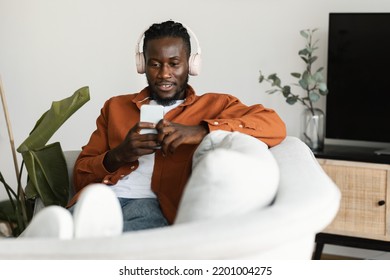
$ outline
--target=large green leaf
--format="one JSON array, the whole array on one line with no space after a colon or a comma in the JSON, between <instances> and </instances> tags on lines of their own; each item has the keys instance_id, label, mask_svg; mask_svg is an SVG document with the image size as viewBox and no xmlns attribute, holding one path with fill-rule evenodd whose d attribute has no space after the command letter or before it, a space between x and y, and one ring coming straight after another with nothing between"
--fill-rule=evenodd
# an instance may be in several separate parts
<instances>
[{"instance_id":1,"label":"large green leaf","mask_svg":"<svg viewBox=\"0 0 390 280\"><path fill-rule=\"evenodd\" d=\"M71 96L67 98L60 101L52 102L52 106L48 111L44 113L38 121L27 139L18 147L17 152L23 153L29 150L42 148L63 123L75 112L89 100L89 87L83 87L78 90Z\"/></svg>"},{"instance_id":2,"label":"large green leaf","mask_svg":"<svg viewBox=\"0 0 390 280\"><path fill-rule=\"evenodd\" d=\"M83 87L78 90L71 96L60 101L53 102L51 108L43 114L26 140L18 147L17 151L21 153L28 173L28 182L25 190L27 198L33 198L40 197L45 206L52 205L58 205L65 206L68 199L69 187L67 168L66 163L61 146L58 142L45 146L48 141L63 123L75 112L89 100L89 87Z\"/></svg>"},{"instance_id":3,"label":"large green leaf","mask_svg":"<svg viewBox=\"0 0 390 280\"><path fill-rule=\"evenodd\" d=\"M27 151L23 155L25 163L29 176L28 184L27 184L25 192L28 199L39 197L41 198L45 206L52 205L59 205L64 206L67 204L69 193L69 182L66 163L59 141L39 149Z\"/></svg>"}]
</instances>

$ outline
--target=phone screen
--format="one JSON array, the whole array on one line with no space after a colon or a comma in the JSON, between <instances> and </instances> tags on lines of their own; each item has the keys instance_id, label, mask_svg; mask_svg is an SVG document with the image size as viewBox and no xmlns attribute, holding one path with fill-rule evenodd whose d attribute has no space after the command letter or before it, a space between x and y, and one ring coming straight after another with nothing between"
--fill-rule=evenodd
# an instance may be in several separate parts
<instances>
[{"instance_id":1,"label":"phone screen","mask_svg":"<svg viewBox=\"0 0 390 280\"><path fill-rule=\"evenodd\" d=\"M141 106L141 110L140 117L141 122L148 122L157 124L162 118L163 120L164 112L164 107L160 105L150 105L146 104ZM157 134L157 130L155 129L142 129L140 133L145 134L150 133Z\"/></svg>"}]
</instances>

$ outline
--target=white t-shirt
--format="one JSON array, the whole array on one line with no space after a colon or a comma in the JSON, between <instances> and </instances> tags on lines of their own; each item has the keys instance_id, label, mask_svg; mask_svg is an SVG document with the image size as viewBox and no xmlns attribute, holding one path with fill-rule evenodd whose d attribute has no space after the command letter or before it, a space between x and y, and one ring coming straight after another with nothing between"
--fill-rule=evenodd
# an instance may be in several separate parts
<instances>
[{"instance_id":1,"label":"white t-shirt","mask_svg":"<svg viewBox=\"0 0 390 280\"><path fill-rule=\"evenodd\" d=\"M139 164L138 168L128 175L122 178L113 186L112 185L112 190L116 193L117 197L128 198L156 198L155 193L151 189L151 179L154 167L155 153L139 157ZM164 115L171 110L175 108L185 101L183 100L177 100L175 104L168 106L164 106ZM151 100L149 104L157 104L155 100Z\"/></svg>"}]
</instances>

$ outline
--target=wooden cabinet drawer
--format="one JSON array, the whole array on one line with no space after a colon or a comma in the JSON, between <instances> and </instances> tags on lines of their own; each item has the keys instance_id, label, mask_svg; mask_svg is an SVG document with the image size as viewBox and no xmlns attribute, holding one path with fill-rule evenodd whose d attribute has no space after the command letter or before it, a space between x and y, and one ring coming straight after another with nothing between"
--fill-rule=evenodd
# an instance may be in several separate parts
<instances>
[{"instance_id":1,"label":"wooden cabinet drawer","mask_svg":"<svg viewBox=\"0 0 390 280\"><path fill-rule=\"evenodd\" d=\"M339 211L333 222L326 228L325 232L361 237L365 237L379 239L387 239L386 214L386 193L388 177L388 166L379 164L359 163L330 160L321 160L320 163L325 171L340 188L342 195L341 203Z\"/></svg>"}]
</instances>

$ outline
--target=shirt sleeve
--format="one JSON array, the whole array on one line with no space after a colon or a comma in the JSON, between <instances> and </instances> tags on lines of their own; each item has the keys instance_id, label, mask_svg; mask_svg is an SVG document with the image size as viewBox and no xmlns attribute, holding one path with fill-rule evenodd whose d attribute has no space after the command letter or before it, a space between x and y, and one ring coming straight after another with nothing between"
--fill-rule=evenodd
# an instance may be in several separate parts
<instances>
[{"instance_id":1,"label":"shirt sleeve","mask_svg":"<svg viewBox=\"0 0 390 280\"><path fill-rule=\"evenodd\" d=\"M134 163L134 165L121 167L113 173L107 171L103 163L106 153L114 147L118 145L128 130L127 126L123 129L123 133L119 134L116 128L112 127L112 125L117 125L117 121L111 121L111 127L108 123L108 119L112 118L116 115L121 115L122 111L114 104L110 104L112 100L108 100L103 107L99 116L96 121L96 129L92 134L87 145L83 146L82 150L75 164L73 175L75 189L76 193L89 184L94 183L114 184L121 178L122 174L128 174L137 167L138 163ZM124 120L131 126L132 124Z\"/></svg>"},{"instance_id":2,"label":"shirt sleeve","mask_svg":"<svg viewBox=\"0 0 390 280\"><path fill-rule=\"evenodd\" d=\"M226 95L224 108L216 118L203 120L207 123L210 132L215 130L238 131L252 136L257 138L265 143L270 147L277 145L286 137L286 128L285 124L276 112L272 109L265 108L264 106L259 104L248 106L242 103L235 97L230 95Z\"/></svg>"}]
</instances>

